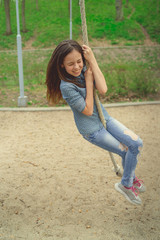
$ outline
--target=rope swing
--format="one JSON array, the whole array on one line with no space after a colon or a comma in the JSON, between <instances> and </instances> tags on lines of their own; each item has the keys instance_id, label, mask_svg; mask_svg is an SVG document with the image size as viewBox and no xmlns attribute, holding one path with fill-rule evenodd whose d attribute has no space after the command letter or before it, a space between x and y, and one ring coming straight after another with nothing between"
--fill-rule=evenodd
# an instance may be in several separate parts
<instances>
[{"instance_id":1,"label":"rope swing","mask_svg":"<svg viewBox=\"0 0 160 240\"><path fill-rule=\"evenodd\" d=\"M85 5L84 0L79 0L80 9L81 15L82 27L82 31L83 43L88 46L89 46L88 40L87 27L86 20L85 9ZM105 129L106 127L107 129L106 123L101 107L100 102L98 96L96 92L96 90L94 87L94 97L95 101L98 111L100 119ZM120 168L117 164L112 153L110 151L109 153L114 167L114 171L115 171L117 176L121 177L122 175L121 169Z\"/></svg>"}]
</instances>

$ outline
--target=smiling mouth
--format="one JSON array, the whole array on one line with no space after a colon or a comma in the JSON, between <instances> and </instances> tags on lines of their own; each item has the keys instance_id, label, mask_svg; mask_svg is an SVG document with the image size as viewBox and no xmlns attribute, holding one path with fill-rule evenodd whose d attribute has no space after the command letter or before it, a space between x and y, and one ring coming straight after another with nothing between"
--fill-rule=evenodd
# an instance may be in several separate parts
<instances>
[{"instance_id":1,"label":"smiling mouth","mask_svg":"<svg viewBox=\"0 0 160 240\"><path fill-rule=\"evenodd\" d=\"M74 74L79 74L80 73L80 69L79 71L74 71Z\"/></svg>"}]
</instances>

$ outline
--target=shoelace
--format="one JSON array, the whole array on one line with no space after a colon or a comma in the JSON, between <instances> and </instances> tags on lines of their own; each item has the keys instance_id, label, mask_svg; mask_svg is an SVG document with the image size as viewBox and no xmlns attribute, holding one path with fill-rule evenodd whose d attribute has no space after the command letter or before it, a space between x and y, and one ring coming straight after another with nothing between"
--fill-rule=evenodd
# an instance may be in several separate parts
<instances>
[{"instance_id":1,"label":"shoelace","mask_svg":"<svg viewBox=\"0 0 160 240\"><path fill-rule=\"evenodd\" d=\"M136 177L133 183L133 184L138 186L139 188L143 182L143 180L141 180Z\"/></svg>"},{"instance_id":2,"label":"shoelace","mask_svg":"<svg viewBox=\"0 0 160 240\"><path fill-rule=\"evenodd\" d=\"M129 188L128 187L124 187L131 190L132 190L132 191L135 195L137 197L139 193L139 190L137 189L133 186Z\"/></svg>"},{"instance_id":3,"label":"shoelace","mask_svg":"<svg viewBox=\"0 0 160 240\"><path fill-rule=\"evenodd\" d=\"M137 197L139 193L138 189L137 189L133 186L132 185L131 189L136 196Z\"/></svg>"}]
</instances>

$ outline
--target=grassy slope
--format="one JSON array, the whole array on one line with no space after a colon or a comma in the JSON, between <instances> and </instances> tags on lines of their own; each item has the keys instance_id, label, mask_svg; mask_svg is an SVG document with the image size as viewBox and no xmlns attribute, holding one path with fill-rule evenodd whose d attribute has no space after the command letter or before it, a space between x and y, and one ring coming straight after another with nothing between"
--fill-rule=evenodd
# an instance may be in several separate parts
<instances>
[{"instance_id":1,"label":"grassy slope","mask_svg":"<svg viewBox=\"0 0 160 240\"><path fill-rule=\"evenodd\" d=\"M146 29L151 38L155 40L159 43L160 43L160 3L158 7L158 2L160 1L154 0L150 1L142 0L141 1L137 0L133 0L131 1L133 6L136 10L132 18L134 20L143 25Z\"/></svg>"},{"instance_id":2,"label":"grassy slope","mask_svg":"<svg viewBox=\"0 0 160 240\"><path fill-rule=\"evenodd\" d=\"M159 47L150 49L152 48L135 49L133 48L113 49L100 49L95 52L97 60L105 76L109 90L106 95L107 101L130 101L144 99L149 100L156 99L158 95L160 79L159 78ZM99 44L102 39L112 44L136 45L143 43L144 37L139 24L141 24L145 27L152 38L158 41L158 35L152 34L158 32L158 19L155 13L156 5L156 0L153 0L151 5L150 1L145 1L131 0L128 8L124 8L124 21L119 23L115 21L115 8L112 0L86 0L86 12L89 40L91 43L94 38L99 39ZM22 33L22 41L24 46L26 41L33 38L33 47L53 47L60 41L69 37L69 21L68 0L57 0L51 1L39 0L39 11L36 10L35 0L26 0L26 18L28 33ZM46 97L46 87L44 84L47 64L51 54L52 50L40 50L29 52L23 52L23 58L25 95L29 97L28 105L37 106L47 106ZM19 90L17 60L17 52L0 52L0 106L17 106L17 98L19 95ZM0 39L0 49L16 49L16 25L15 4L12 0L11 5L11 17L13 34L9 36L4 36L5 28L5 18L2 6L0 6L0 20L1 24ZM78 40L81 39L81 24L80 11L78 1L73 0L73 38ZM150 8L152 13L147 17ZM126 17L130 15L130 20Z\"/></svg>"},{"instance_id":3,"label":"grassy slope","mask_svg":"<svg viewBox=\"0 0 160 240\"><path fill-rule=\"evenodd\" d=\"M128 8L124 7L124 20L121 22L115 22L115 8L114 1L108 0L85 0L89 40L91 41L94 38L99 39L103 38L109 40L113 44L123 42L128 43L128 41L136 41L140 44L143 43L144 37L143 33L138 23L142 24L147 30L151 37L158 42L160 42L158 29L160 29L160 25L159 21L160 15L157 11L157 1L143 0L130 0L129 3ZM49 47L56 44L60 41L69 37L69 19L68 0L55 0L53 1L39 0L39 11L36 10L36 5L35 0L26 0L26 21L28 32L24 34L22 33L23 44L32 37L34 37L33 47ZM10 36L5 36L5 22L4 3L0 7L0 20L1 24L0 39L0 49L11 49L16 48L16 17L15 2L11 0L11 24L13 34ZM81 25L80 10L78 0L73 0L73 39L79 39L81 35ZM135 9L130 19L126 18L132 13L134 7Z\"/></svg>"}]
</instances>

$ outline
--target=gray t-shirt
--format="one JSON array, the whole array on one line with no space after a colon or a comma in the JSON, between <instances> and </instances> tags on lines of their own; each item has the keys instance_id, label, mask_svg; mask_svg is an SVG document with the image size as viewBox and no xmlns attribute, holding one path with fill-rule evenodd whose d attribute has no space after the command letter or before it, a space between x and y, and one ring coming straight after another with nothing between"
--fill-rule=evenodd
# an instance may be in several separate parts
<instances>
[{"instance_id":1,"label":"gray t-shirt","mask_svg":"<svg viewBox=\"0 0 160 240\"><path fill-rule=\"evenodd\" d=\"M80 75L75 79L85 87L82 87L82 88L72 83L61 80L60 88L62 95L63 99L67 102L73 112L76 125L80 133L84 136L89 135L99 130L103 127L103 124L101 123L95 101L94 102L94 106L93 113L90 117L82 113L86 105L85 99L86 97L86 91L84 73L84 69L83 69ZM107 112L104 108L102 104L101 103L102 111L106 120L109 118L109 114Z\"/></svg>"}]
</instances>

